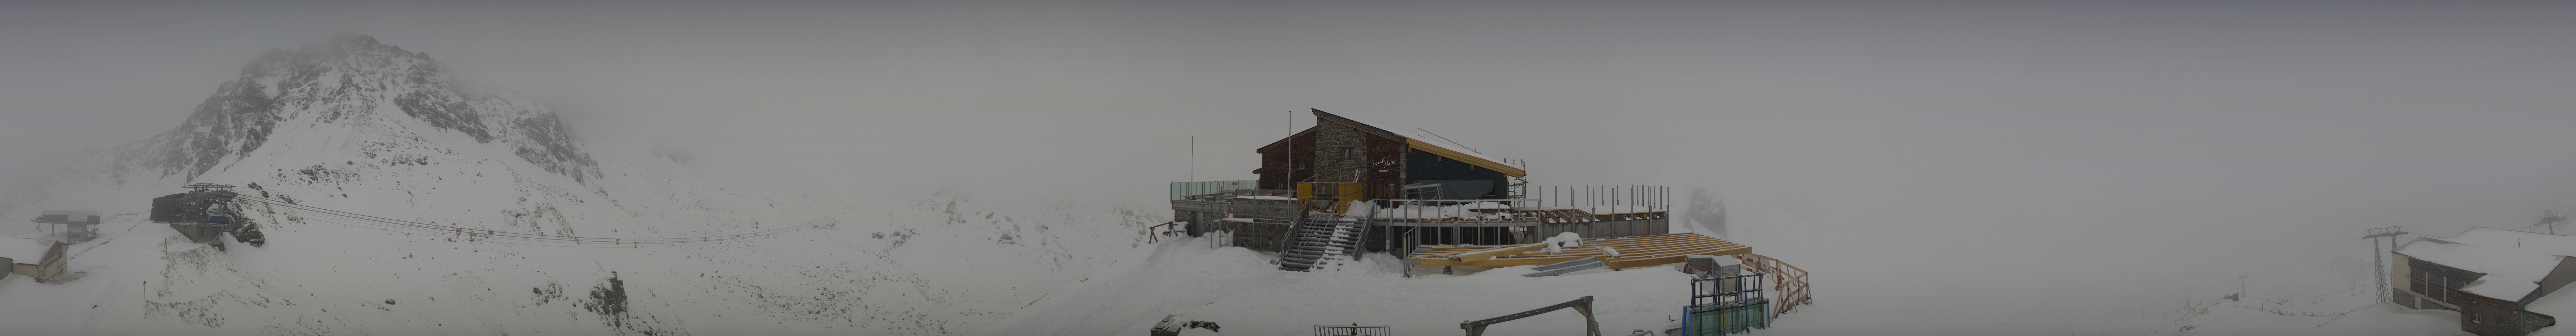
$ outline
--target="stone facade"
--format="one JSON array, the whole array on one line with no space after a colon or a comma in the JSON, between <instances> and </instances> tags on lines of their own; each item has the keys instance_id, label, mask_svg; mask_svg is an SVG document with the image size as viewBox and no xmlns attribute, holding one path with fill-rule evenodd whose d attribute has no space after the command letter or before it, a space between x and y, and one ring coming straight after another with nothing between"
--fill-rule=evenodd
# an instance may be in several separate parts
<instances>
[{"instance_id":1,"label":"stone facade","mask_svg":"<svg viewBox=\"0 0 2576 336\"><path fill-rule=\"evenodd\" d=\"M1368 161L1366 150L1369 134L1350 125L1319 120L1316 127L1315 138L1315 182L1356 182L1358 177L1351 174L1365 167L1363 163ZM1349 148L1356 160L1344 160L1343 148Z\"/></svg>"}]
</instances>

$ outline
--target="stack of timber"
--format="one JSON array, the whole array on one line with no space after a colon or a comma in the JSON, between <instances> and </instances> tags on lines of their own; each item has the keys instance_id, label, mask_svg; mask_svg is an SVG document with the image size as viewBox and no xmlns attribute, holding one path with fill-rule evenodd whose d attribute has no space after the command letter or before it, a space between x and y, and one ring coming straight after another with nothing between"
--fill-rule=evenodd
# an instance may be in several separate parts
<instances>
[{"instance_id":1,"label":"stack of timber","mask_svg":"<svg viewBox=\"0 0 2576 336\"><path fill-rule=\"evenodd\" d=\"M1559 252L1551 254L1544 251L1546 244L1506 245L1424 245L1405 259L1408 264L1419 266L1470 266L1499 267L1545 265L1591 258L1601 258L1604 266L1615 270L1683 262L1687 255L1736 255L1752 253L1751 247L1696 233L1676 233L1644 236L1582 239L1579 247L1561 248Z\"/></svg>"}]
</instances>

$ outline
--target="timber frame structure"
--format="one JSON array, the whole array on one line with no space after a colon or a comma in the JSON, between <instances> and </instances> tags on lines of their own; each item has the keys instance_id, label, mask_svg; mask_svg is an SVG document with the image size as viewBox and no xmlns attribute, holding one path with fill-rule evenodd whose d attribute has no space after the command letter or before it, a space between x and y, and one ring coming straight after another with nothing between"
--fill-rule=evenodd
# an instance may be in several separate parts
<instances>
[{"instance_id":1,"label":"timber frame structure","mask_svg":"<svg viewBox=\"0 0 2576 336\"><path fill-rule=\"evenodd\" d=\"M1547 248L1547 243L1516 245L1426 245L1407 257L1407 264L1422 266L1470 266L1499 267L1544 265L1587 258L1601 257L1608 268L1620 269L1679 263L1688 255L1732 255L1751 254L1752 247L1696 233L1675 233L1659 235L1584 239L1578 247L1561 248L1559 253L1550 254L1540 250Z\"/></svg>"}]
</instances>

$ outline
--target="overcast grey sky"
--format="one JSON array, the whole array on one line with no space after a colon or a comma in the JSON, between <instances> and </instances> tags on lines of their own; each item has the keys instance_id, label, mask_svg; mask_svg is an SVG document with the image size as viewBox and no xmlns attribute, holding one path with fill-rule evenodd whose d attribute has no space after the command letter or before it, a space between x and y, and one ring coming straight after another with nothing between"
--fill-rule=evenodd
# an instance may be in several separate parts
<instances>
[{"instance_id":1,"label":"overcast grey sky","mask_svg":"<svg viewBox=\"0 0 2576 336\"><path fill-rule=\"evenodd\" d=\"M1394 127L1425 127L1500 157L1529 158L1540 184L1652 184L1714 189L1731 204L1745 239L1772 239L1768 251L1805 255L1827 269L1915 274L1952 260L1869 259L1930 249L2012 265L2136 276L2141 269L2196 268L2210 274L2154 276L2200 280L2271 267L2358 236L2360 228L2399 224L2444 237L2470 225L2519 228L2543 210L2576 207L2576 42L2576 6L2566 2L2243 2L2237 1L1417 3L1299 2L708 4L191 3L114 5L0 4L0 160L137 140L167 129L264 50L318 42L341 33L367 34L448 63L461 79L527 93L568 116L576 130L600 148L668 147L790 178L830 183L1013 186L1098 192L1151 205L1165 182L1186 179L1187 137L1198 136L1200 179L1248 179L1257 160L1249 151L1287 134L1292 116L1312 107ZM2061 278L2063 286L2096 286L2103 278Z\"/></svg>"}]
</instances>

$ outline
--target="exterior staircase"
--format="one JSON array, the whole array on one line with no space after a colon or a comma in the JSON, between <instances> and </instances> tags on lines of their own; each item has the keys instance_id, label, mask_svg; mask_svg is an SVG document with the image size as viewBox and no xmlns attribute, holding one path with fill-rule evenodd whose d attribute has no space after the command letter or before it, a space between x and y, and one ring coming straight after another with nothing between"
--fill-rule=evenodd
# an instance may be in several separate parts
<instances>
[{"instance_id":1,"label":"exterior staircase","mask_svg":"<svg viewBox=\"0 0 2576 336\"><path fill-rule=\"evenodd\" d=\"M1309 271L1320 268L1338 268L1339 264L1356 258L1365 234L1365 223L1356 220L1333 217L1320 218L1310 218L1300 223L1288 237L1279 264L1279 269L1291 271Z\"/></svg>"}]
</instances>

